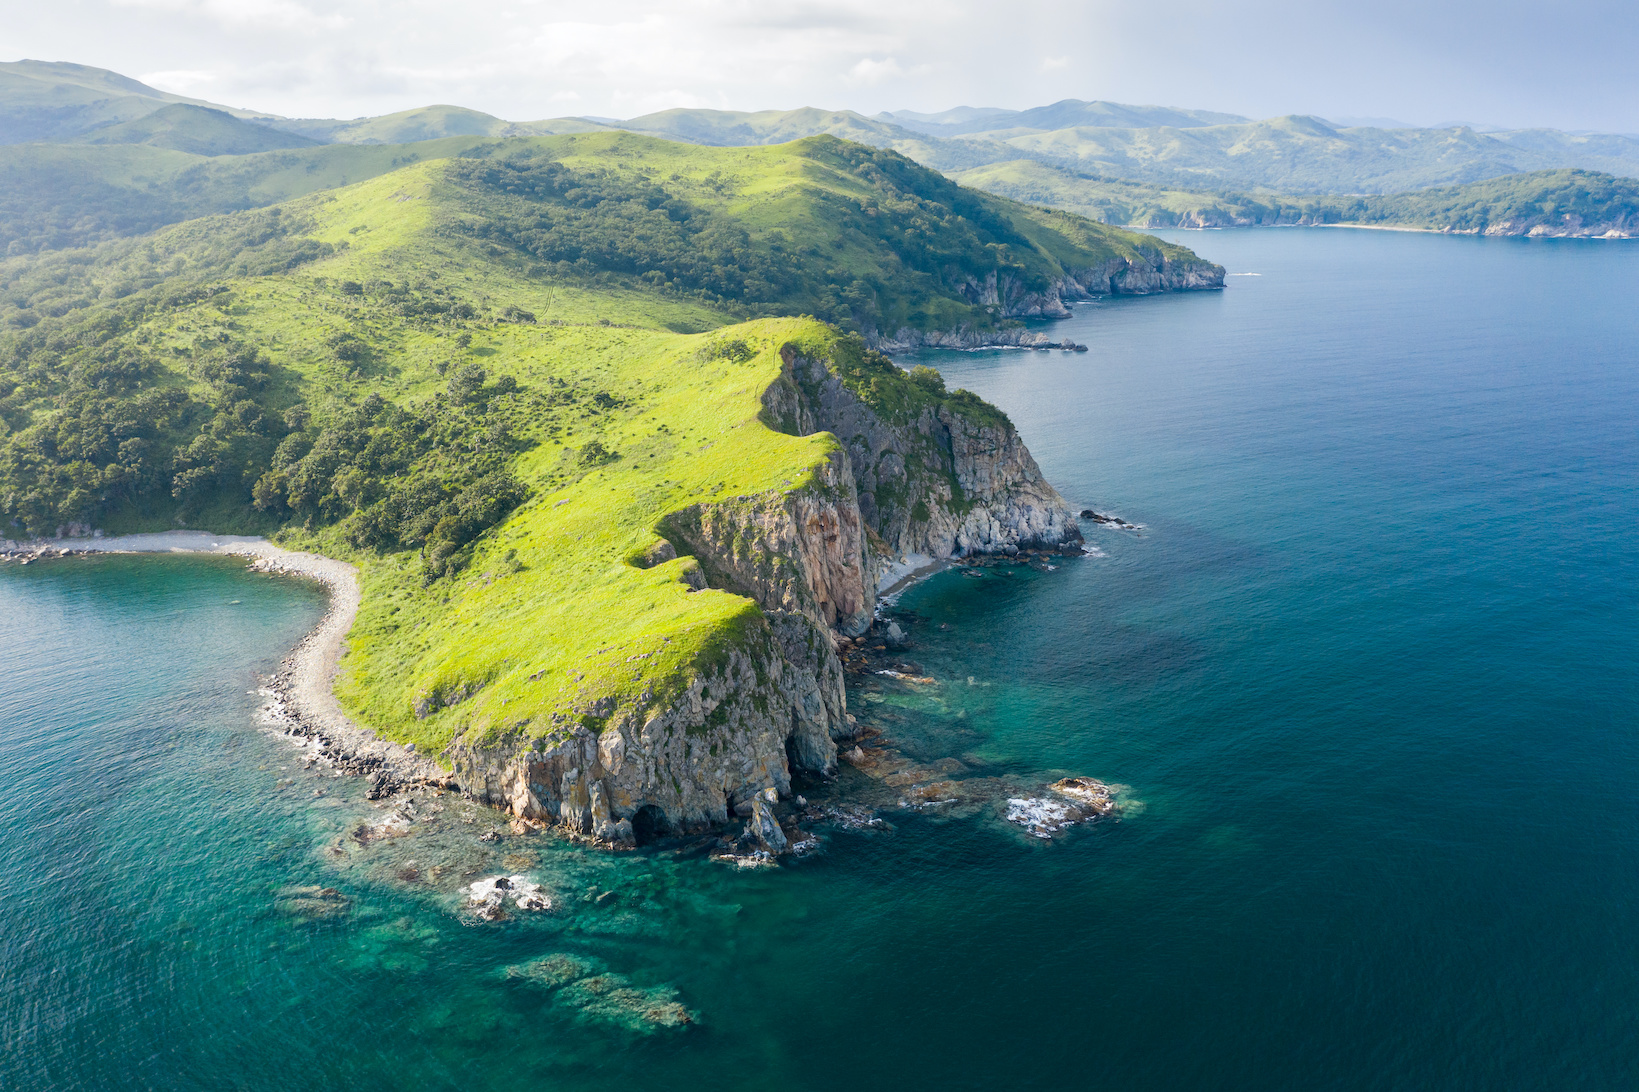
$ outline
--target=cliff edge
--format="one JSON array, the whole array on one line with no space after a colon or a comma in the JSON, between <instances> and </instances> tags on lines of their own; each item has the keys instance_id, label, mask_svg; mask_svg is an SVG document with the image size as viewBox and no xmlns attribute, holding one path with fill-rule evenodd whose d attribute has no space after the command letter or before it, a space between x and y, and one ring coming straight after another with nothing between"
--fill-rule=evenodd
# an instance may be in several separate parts
<instances>
[{"instance_id":1,"label":"cliff edge","mask_svg":"<svg viewBox=\"0 0 1639 1092\"><path fill-rule=\"evenodd\" d=\"M658 680L635 695L583 693L554 715L551 732L468 733L456 738L446 753L464 790L519 817L620 845L754 815L769 791L789 794L793 769L827 774L836 768L838 740L852 735L835 637L860 635L871 623L878 589L908 564L1034 548L1079 549L1081 534L1071 508L1046 481L1007 417L966 391L948 392L929 368L907 374L855 336L788 340L779 346L780 373L762 394L761 424L777 433L824 440L808 476L790 487L696 503L661 518L656 541L627 562L642 569L673 572L697 594L725 591L750 602L719 635L712 652L682 667L671 687Z\"/></svg>"}]
</instances>

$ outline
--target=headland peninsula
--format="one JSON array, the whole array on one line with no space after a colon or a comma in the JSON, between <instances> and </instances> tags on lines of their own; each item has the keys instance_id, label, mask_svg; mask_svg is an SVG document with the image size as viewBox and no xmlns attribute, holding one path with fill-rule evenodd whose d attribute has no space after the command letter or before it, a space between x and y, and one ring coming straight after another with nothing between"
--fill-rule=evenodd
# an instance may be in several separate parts
<instances>
[{"instance_id":1,"label":"headland peninsula","mask_svg":"<svg viewBox=\"0 0 1639 1092\"><path fill-rule=\"evenodd\" d=\"M917 570L955 559L1037 560L1081 551L1076 512L1043 477L1007 415L926 368L900 369L881 350L928 344L1073 348L1026 324L1098 295L1221 288L1223 269L1164 241L963 188L897 154L822 135L768 148L703 148L623 132L504 140L265 208L195 219L136 238L7 259L1 266L0 513L10 529L5 553L23 560L104 547L179 548L176 538L123 543L118 536L191 528L258 541L181 540L326 581L333 611L270 682L275 714L380 795L431 783L508 811L521 829L549 826L609 846L728 828L735 857L767 859L799 841L793 776L826 777L842 759L927 792L943 780L878 747L847 707L846 670L891 670L892 634L872 632L878 593ZM1111 809L1105 787L1064 783L1023 821L1034 829Z\"/></svg>"}]
</instances>

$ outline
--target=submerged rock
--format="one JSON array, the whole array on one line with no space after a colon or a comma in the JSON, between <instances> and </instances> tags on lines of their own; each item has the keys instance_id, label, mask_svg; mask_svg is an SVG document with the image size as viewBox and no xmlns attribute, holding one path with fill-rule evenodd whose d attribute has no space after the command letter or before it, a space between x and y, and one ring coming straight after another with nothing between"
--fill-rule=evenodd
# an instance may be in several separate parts
<instances>
[{"instance_id":1,"label":"submerged rock","mask_svg":"<svg viewBox=\"0 0 1639 1092\"><path fill-rule=\"evenodd\" d=\"M651 1034L663 1029L684 1026L695 1022L695 1015L677 1000L677 989L667 986L637 989L623 975L603 974L583 978L560 989L558 993L559 1006L574 1008L580 1018L605 1024L642 1034Z\"/></svg>"},{"instance_id":2,"label":"submerged rock","mask_svg":"<svg viewBox=\"0 0 1639 1092\"><path fill-rule=\"evenodd\" d=\"M505 978L555 992L555 1006L580 1020L607 1025L644 1035L697 1022L697 1016L678 1001L678 991L672 986L639 987L624 975L607 971L600 960L558 953L536 960L504 967Z\"/></svg>"},{"instance_id":3,"label":"submerged rock","mask_svg":"<svg viewBox=\"0 0 1639 1092\"><path fill-rule=\"evenodd\" d=\"M594 960L561 953L556 953L545 958L505 967L503 973L506 978L520 980L530 984L553 989L601 972L603 968L602 964Z\"/></svg>"},{"instance_id":4,"label":"submerged rock","mask_svg":"<svg viewBox=\"0 0 1639 1092\"><path fill-rule=\"evenodd\" d=\"M277 905L281 911L303 922L310 922L339 919L347 916L352 910L351 900L336 888L313 885L302 885L283 888L276 893Z\"/></svg>"}]
</instances>

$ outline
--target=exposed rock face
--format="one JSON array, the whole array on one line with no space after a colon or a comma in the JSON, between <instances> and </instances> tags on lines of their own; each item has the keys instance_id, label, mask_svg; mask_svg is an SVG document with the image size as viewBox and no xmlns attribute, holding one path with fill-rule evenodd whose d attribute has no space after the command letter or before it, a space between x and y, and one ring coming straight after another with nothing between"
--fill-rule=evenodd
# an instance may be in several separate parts
<instances>
[{"instance_id":1,"label":"exposed rock face","mask_svg":"<svg viewBox=\"0 0 1639 1092\"><path fill-rule=\"evenodd\" d=\"M1489 236L1524 236L1536 238L1583 238L1628 239L1639 236L1639 218L1625 213L1613 218L1588 221L1573 213L1565 213L1557 216L1545 215L1530 217L1521 216L1500 220L1482 228L1460 228L1449 225L1435 229L1443 233L1454 234L1483 234Z\"/></svg>"},{"instance_id":2,"label":"exposed rock face","mask_svg":"<svg viewBox=\"0 0 1639 1092\"><path fill-rule=\"evenodd\" d=\"M775 427L799 434L828 430L845 445L859 515L876 539L866 558L873 590L882 570L909 554L938 559L979 554L1014 553L1023 548L1048 547L1080 542L1081 536L1073 511L1045 479L1015 430L1003 420L978 420L944 406L923 408L912 420L890 422L850 390L825 361L807 359L788 348L781 381L771 386L764 399Z\"/></svg>"},{"instance_id":3,"label":"exposed rock face","mask_svg":"<svg viewBox=\"0 0 1639 1092\"><path fill-rule=\"evenodd\" d=\"M1013 275L992 272L983 281L971 279L959 289L966 300L1002 319L1035 318L1065 318L1072 313L1064 301L1085 300L1104 295L1138 294L1223 288L1224 267L1198 259L1174 260L1158 249L1139 247L1137 259L1114 258L1098 266L1073 269L1042 291L1033 291ZM919 346L968 349L987 346L1054 347L1044 334L1020 330L976 331L968 328L932 333L904 327L890 335L877 332L870 339L872 347L886 351L901 351Z\"/></svg>"},{"instance_id":4,"label":"exposed rock face","mask_svg":"<svg viewBox=\"0 0 1639 1092\"><path fill-rule=\"evenodd\" d=\"M838 448L815 471L813 485L787 493L738 498L733 502L695 505L668 518L663 530L700 561L710 586L728 588L757 601L767 611L798 612L819 625L855 635L869 625L874 604L863 590L864 527L853 496L856 487L845 452Z\"/></svg>"},{"instance_id":5,"label":"exposed rock face","mask_svg":"<svg viewBox=\"0 0 1639 1092\"><path fill-rule=\"evenodd\" d=\"M633 817L644 807L654 808L665 828L687 830L727 822L737 804L768 788L790 791L789 739L815 767L835 766L835 746L814 719L804 724L795 712L817 683L786 663L770 625L755 625L717 664L695 676L681 696L645 707L612 710L600 731L588 724L595 716L566 724L556 742L503 739L478 748L458 742L449 749L458 782L472 795L523 818L559 824L571 832L618 845L634 842Z\"/></svg>"},{"instance_id":6,"label":"exposed rock face","mask_svg":"<svg viewBox=\"0 0 1639 1092\"><path fill-rule=\"evenodd\" d=\"M1018 327L1000 330L978 330L964 325L955 329L931 333L905 328L890 337L875 336L869 341L873 348L886 352L901 352L921 347L966 350L985 348L1014 348L1038 350L1060 349L1070 351L1086 351L1086 347L1069 340L1055 340L1045 332Z\"/></svg>"},{"instance_id":7,"label":"exposed rock face","mask_svg":"<svg viewBox=\"0 0 1639 1092\"><path fill-rule=\"evenodd\" d=\"M803 481L788 489L690 506L662 521L666 541L647 552L645 565L692 554L707 585L745 595L761 608L679 693L623 707L611 699L595 700L565 715L549 739L506 738L474 746L458 740L449 750L458 782L469 792L526 820L555 823L584 836L614 844L633 843L638 829L685 830L726 822L738 806L767 852L786 848L772 806L789 791L792 768L831 773L837 766L836 740L852 737L835 635L857 635L870 626L880 575L910 553L935 559L1078 543L1081 537L1072 510L1044 479L1019 437L1000 414L978 404L972 416L952 408L949 399L927 399L915 416L891 420L855 395L826 361L805 358L788 345L782 375L764 395L767 423L799 436L827 430L839 440ZM910 381L877 357L896 384Z\"/></svg>"},{"instance_id":8,"label":"exposed rock face","mask_svg":"<svg viewBox=\"0 0 1639 1092\"><path fill-rule=\"evenodd\" d=\"M774 807L778 802L778 794L771 788L755 796L752 803L752 815L747 828L764 851L775 854L785 851L788 846L788 841L774 812Z\"/></svg>"}]
</instances>

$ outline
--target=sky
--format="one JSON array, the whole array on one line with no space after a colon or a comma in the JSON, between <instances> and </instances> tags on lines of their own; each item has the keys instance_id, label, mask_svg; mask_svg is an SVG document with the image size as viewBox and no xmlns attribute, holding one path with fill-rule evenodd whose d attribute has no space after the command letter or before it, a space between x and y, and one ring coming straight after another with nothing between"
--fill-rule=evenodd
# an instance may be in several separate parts
<instances>
[{"instance_id":1,"label":"sky","mask_svg":"<svg viewBox=\"0 0 1639 1092\"><path fill-rule=\"evenodd\" d=\"M1639 133L1639 20L1633 0L1330 2L1326 0L1169 0L1165 4L1103 0L628 0L604 4L522 0L0 0L0 58L70 61L109 68L168 90L228 105L303 117L358 117L436 103L464 105L516 121L576 115L627 117L665 108L782 109L808 105L839 109L935 111L958 105L1022 108L1072 97L1217 110L1260 118L1302 112L1332 118L1391 118L1422 125L1459 122Z\"/></svg>"}]
</instances>

